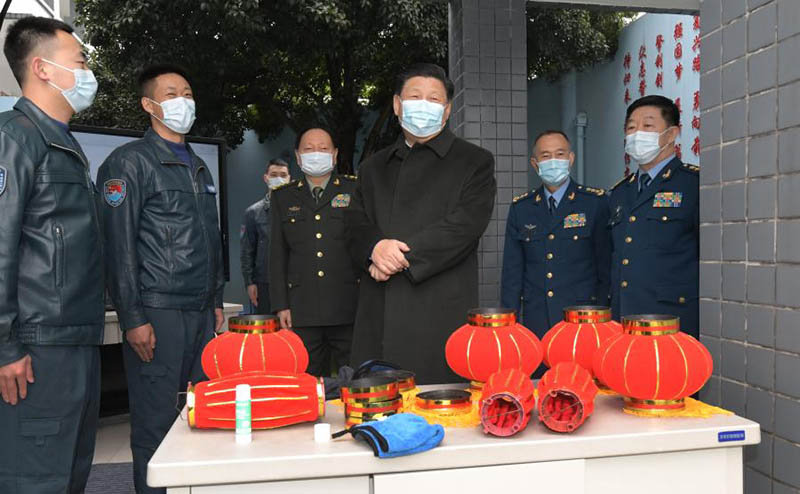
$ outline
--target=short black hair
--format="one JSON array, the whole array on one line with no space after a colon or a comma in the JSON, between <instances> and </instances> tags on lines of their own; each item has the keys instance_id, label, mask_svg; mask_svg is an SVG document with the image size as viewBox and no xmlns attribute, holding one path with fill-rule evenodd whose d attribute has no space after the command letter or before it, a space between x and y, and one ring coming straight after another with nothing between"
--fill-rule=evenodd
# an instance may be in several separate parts
<instances>
[{"instance_id":1,"label":"short black hair","mask_svg":"<svg viewBox=\"0 0 800 494\"><path fill-rule=\"evenodd\" d=\"M280 158L276 157L271 159L270 159L266 167L266 171L268 171L271 166L277 166L289 168L289 164L284 160Z\"/></svg>"},{"instance_id":2,"label":"short black hair","mask_svg":"<svg viewBox=\"0 0 800 494\"><path fill-rule=\"evenodd\" d=\"M73 28L60 20L42 17L30 16L18 20L8 30L4 45L4 53L15 78L21 87L26 74L27 60L36 47L44 41L50 41L57 35L57 31L61 30L69 34L74 32Z\"/></svg>"},{"instance_id":3,"label":"short black hair","mask_svg":"<svg viewBox=\"0 0 800 494\"><path fill-rule=\"evenodd\" d=\"M437 64L429 63L416 63L408 68L396 77L395 94L399 96L408 80L414 77L428 77L437 79L442 82L446 90L448 102L452 100L454 95L455 89L453 82L448 78L444 69Z\"/></svg>"},{"instance_id":4,"label":"short black hair","mask_svg":"<svg viewBox=\"0 0 800 494\"><path fill-rule=\"evenodd\" d=\"M570 140L566 134L562 131L553 129L548 129L538 134L534 140L533 145L534 150L536 145L540 139L546 136L551 135L560 135L566 140L568 144L570 144Z\"/></svg>"},{"instance_id":5,"label":"short black hair","mask_svg":"<svg viewBox=\"0 0 800 494\"><path fill-rule=\"evenodd\" d=\"M312 125L305 127L302 131L298 133L296 137L294 149L299 150L300 143L303 136L308 132L312 130L318 129L326 132L331 138L334 148L337 148L336 139L332 131L323 125Z\"/></svg>"},{"instance_id":6,"label":"short black hair","mask_svg":"<svg viewBox=\"0 0 800 494\"><path fill-rule=\"evenodd\" d=\"M140 95L150 97L154 80L161 75L168 74L176 74L182 76L191 86L191 81L187 71L182 67L178 65L170 63L158 63L149 65L141 70L138 77L138 84Z\"/></svg>"},{"instance_id":7,"label":"short black hair","mask_svg":"<svg viewBox=\"0 0 800 494\"><path fill-rule=\"evenodd\" d=\"M625 123L626 125L634 110L641 107L648 106L652 106L660 108L662 116L670 127L679 125L680 119L680 111L674 101L666 97L659 95L648 95L638 99L629 105L626 112Z\"/></svg>"}]
</instances>

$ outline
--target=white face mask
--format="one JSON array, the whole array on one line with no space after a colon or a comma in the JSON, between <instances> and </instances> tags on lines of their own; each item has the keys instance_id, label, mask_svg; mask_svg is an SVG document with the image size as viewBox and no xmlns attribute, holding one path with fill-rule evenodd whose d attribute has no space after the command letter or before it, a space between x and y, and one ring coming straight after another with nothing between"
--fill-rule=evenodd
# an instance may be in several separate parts
<instances>
[{"instance_id":1,"label":"white face mask","mask_svg":"<svg viewBox=\"0 0 800 494\"><path fill-rule=\"evenodd\" d=\"M625 141L625 152L635 161L639 164L645 164L649 163L658 156L663 149L672 144L671 142L662 147L659 144L660 136L667 132L672 127L670 127L661 133L653 132L637 131L626 136Z\"/></svg>"},{"instance_id":2,"label":"white face mask","mask_svg":"<svg viewBox=\"0 0 800 494\"><path fill-rule=\"evenodd\" d=\"M538 168L538 174L545 184L552 187L559 186L564 183L569 176L569 171L570 163L569 159L551 159L540 162L537 162Z\"/></svg>"},{"instance_id":3,"label":"white face mask","mask_svg":"<svg viewBox=\"0 0 800 494\"><path fill-rule=\"evenodd\" d=\"M180 134L187 134L195 121L195 103L193 99L182 97L175 97L159 103L149 97L148 99L152 102L162 107L163 115L163 119L159 118L153 113L151 114L168 128L173 131Z\"/></svg>"},{"instance_id":4,"label":"white face mask","mask_svg":"<svg viewBox=\"0 0 800 494\"><path fill-rule=\"evenodd\" d=\"M441 131L444 125L442 121L445 109L445 105L424 100L402 100L402 114L400 120L401 127L416 137L423 138L433 135Z\"/></svg>"},{"instance_id":5,"label":"white face mask","mask_svg":"<svg viewBox=\"0 0 800 494\"><path fill-rule=\"evenodd\" d=\"M47 81L49 85L59 90L68 103L73 109L77 113L90 107L93 102L97 92L98 84L96 79L91 70L81 69L71 69L46 59L42 58L42 60L54 66L73 73L75 82L71 88L65 89L60 88L51 81Z\"/></svg>"},{"instance_id":6,"label":"white face mask","mask_svg":"<svg viewBox=\"0 0 800 494\"><path fill-rule=\"evenodd\" d=\"M300 154L300 167L304 174L313 177L323 176L331 172L333 168L333 157L332 153L322 152L312 152Z\"/></svg>"},{"instance_id":7,"label":"white face mask","mask_svg":"<svg viewBox=\"0 0 800 494\"><path fill-rule=\"evenodd\" d=\"M289 182L289 177L284 177L277 176L275 177L268 177L267 179L269 188L274 189Z\"/></svg>"}]
</instances>

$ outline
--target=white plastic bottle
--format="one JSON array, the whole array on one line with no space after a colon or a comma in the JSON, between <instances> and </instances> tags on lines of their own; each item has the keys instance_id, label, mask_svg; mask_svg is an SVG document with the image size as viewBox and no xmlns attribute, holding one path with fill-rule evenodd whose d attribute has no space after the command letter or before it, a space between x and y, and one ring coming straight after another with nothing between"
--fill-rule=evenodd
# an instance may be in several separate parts
<instances>
[{"instance_id":1,"label":"white plastic bottle","mask_svg":"<svg viewBox=\"0 0 800 494\"><path fill-rule=\"evenodd\" d=\"M237 444L249 444L252 440L252 435L251 428L252 424L251 415L251 390L249 384L240 384L236 386L235 395L236 400L235 407L235 439Z\"/></svg>"}]
</instances>

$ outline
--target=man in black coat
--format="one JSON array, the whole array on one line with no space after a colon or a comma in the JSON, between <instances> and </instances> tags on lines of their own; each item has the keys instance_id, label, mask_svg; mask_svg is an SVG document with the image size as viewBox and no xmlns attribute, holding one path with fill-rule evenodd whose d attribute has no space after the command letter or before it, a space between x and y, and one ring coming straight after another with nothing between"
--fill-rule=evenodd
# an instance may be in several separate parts
<instances>
[{"instance_id":1,"label":"man in black coat","mask_svg":"<svg viewBox=\"0 0 800 494\"><path fill-rule=\"evenodd\" d=\"M466 322L467 310L478 306L478 278L477 245L491 217L496 190L493 156L487 151L457 137L445 127L450 112L454 88L442 68L431 64L417 64L401 74L395 89L394 110L404 131L397 142L373 155L360 167L358 183L351 206L345 213L350 251L357 266L370 276L362 277L353 339L352 362L355 366L366 359L383 358L415 372L420 383L450 382L457 378L446 366L445 343L451 333Z\"/></svg>"},{"instance_id":2,"label":"man in black coat","mask_svg":"<svg viewBox=\"0 0 800 494\"><path fill-rule=\"evenodd\" d=\"M278 188L271 193L271 239L269 259L270 296L273 309L279 317L283 328L291 328L300 336L309 354L309 374L325 376L349 362L358 286L358 274L347 252L344 237L343 214L350 204L355 185L355 177L338 175L333 171L338 152L328 131L318 128L313 128L298 134L296 146L296 158L305 177Z\"/></svg>"}]
</instances>

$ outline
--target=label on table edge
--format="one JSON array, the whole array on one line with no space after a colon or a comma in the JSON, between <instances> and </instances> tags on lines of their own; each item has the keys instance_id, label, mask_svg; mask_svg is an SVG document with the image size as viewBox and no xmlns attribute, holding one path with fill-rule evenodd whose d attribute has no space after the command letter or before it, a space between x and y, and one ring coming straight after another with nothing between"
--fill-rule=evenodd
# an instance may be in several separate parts
<instances>
[{"instance_id":1,"label":"label on table edge","mask_svg":"<svg viewBox=\"0 0 800 494\"><path fill-rule=\"evenodd\" d=\"M724 431L718 433L718 442L722 442L741 441L745 440L746 435L744 430L732 430L730 431Z\"/></svg>"}]
</instances>

